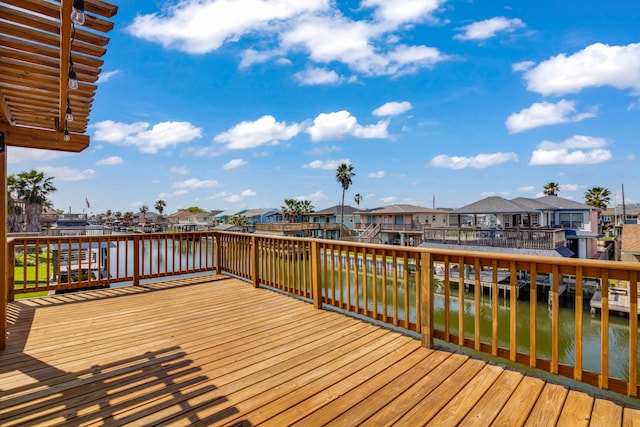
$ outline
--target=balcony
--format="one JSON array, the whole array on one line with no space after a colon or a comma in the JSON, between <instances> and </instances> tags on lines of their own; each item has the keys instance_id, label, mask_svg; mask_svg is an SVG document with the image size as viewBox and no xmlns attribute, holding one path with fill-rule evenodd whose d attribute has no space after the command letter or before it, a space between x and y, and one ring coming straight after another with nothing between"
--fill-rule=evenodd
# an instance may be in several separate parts
<instances>
[{"instance_id":1,"label":"balcony","mask_svg":"<svg viewBox=\"0 0 640 427\"><path fill-rule=\"evenodd\" d=\"M638 264L437 250L219 232L14 239L10 244L10 294L55 290L57 295L13 302L8 305L9 337L0 359L0 380L3 404L0 410L2 425L105 423L109 424L318 425L462 423L499 424L592 422L608 425L639 424L637 372L638 335L620 333L622 326L637 332L637 315L622 320L609 311L608 288L627 286L632 313L637 312ZM584 326L595 321L586 316L582 287L595 281L601 282L602 312L597 320L598 344L593 347ZM537 276L549 273L550 306L543 317L538 312L538 296L544 291L535 285L528 289L529 309L524 310L515 293L523 270L535 284ZM105 277L89 276L50 281L51 273L73 259L87 259L108 273ZM459 270L492 271L491 294L482 293L481 274L465 295L448 271ZM571 277L575 287L575 308L560 307L559 290L563 277ZM535 377L544 371L547 378L569 378L571 387ZM615 336L626 336L626 353L613 348ZM498 287L507 273L509 292L502 300ZM576 323L570 325L559 317L569 309ZM581 392L580 384L601 389L606 398L592 390ZM476 356L483 353L495 359L491 364ZM96 288L86 292L62 293L79 288ZM435 280L436 269L444 271L442 280ZM77 254L55 254L64 248ZM465 349L476 350L475 357L468 356ZM528 374L514 370L520 365Z\"/></svg>"},{"instance_id":2,"label":"balcony","mask_svg":"<svg viewBox=\"0 0 640 427\"><path fill-rule=\"evenodd\" d=\"M553 250L566 244L564 229L542 228L512 228L500 229L492 228L480 229L464 227L460 228L454 227L424 228L423 240L428 242L474 246L484 246L510 248Z\"/></svg>"}]
</instances>

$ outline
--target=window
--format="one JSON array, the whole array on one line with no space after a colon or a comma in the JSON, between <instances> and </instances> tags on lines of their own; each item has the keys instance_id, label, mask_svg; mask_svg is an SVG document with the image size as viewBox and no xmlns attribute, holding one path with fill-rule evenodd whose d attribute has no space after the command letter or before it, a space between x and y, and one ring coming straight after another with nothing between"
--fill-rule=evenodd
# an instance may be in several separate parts
<instances>
[{"instance_id":1,"label":"window","mask_svg":"<svg viewBox=\"0 0 640 427\"><path fill-rule=\"evenodd\" d=\"M583 227L583 213L560 213L560 223L563 228L578 229Z\"/></svg>"}]
</instances>

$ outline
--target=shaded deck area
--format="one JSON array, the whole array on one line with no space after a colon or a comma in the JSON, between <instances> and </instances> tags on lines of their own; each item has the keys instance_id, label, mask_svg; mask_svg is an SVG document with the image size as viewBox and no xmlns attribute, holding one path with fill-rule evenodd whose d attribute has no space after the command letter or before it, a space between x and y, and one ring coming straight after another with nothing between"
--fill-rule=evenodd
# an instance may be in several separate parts
<instances>
[{"instance_id":1,"label":"shaded deck area","mask_svg":"<svg viewBox=\"0 0 640 427\"><path fill-rule=\"evenodd\" d=\"M199 425L347 425L500 425L640 425L640 411L445 349L430 350L420 347L420 340L330 311L314 309L312 305L220 274L196 278L173 280L138 287L98 290L15 302L9 305L9 340L7 350L0 354L0 425Z\"/></svg>"}]
</instances>

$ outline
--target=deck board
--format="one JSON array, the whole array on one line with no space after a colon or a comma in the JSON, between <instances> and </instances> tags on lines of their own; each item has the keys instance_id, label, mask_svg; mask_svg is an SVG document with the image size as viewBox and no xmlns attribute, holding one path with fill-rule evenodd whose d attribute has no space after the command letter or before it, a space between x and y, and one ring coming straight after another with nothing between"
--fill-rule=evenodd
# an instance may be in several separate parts
<instances>
[{"instance_id":1,"label":"deck board","mask_svg":"<svg viewBox=\"0 0 640 427\"><path fill-rule=\"evenodd\" d=\"M423 349L418 339L328 310L315 310L312 305L220 274L195 278L163 281L132 288L107 289L14 302L9 306L9 338L7 350L0 354L0 425L195 425L336 425L452 425L512 425L549 423L633 425L639 421L640 411L605 400L443 348Z\"/></svg>"}]
</instances>

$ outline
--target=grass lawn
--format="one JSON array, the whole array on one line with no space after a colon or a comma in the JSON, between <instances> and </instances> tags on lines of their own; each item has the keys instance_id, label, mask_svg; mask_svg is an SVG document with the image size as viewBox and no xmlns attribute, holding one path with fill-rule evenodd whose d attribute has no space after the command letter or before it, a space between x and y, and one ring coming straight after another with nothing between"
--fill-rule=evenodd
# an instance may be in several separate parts
<instances>
[{"instance_id":1,"label":"grass lawn","mask_svg":"<svg viewBox=\"0 0 640 427\"><path fill-rule=\"evenodd\" d=\"M48 281L46 264L41 264L37 266L25 266L27 267L19 266L14 268L14 286L16 290L15 297L16 299L29 298L47 295L48 291L24 293L23 289L26 287L26 291L37 286L46 286ZM37 273L38 283L36 283L36 271ZM51 268L48 272L51 273Z\"/></svg>"}]
</instances>

